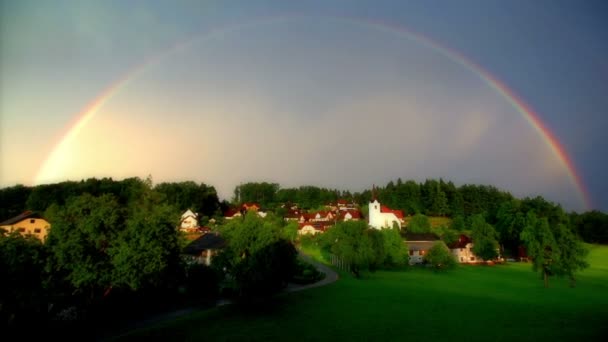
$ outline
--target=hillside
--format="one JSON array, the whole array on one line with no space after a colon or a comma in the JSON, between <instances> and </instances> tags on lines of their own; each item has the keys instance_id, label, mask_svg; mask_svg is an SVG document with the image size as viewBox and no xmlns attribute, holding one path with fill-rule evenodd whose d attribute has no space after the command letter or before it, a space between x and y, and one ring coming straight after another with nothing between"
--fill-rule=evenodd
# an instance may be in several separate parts
<instances>
[{"instance_id":1,"label":"hillside","mask_svg":"<svg viewBox=\"0 0 608 342\"><path fill-rule=\"evenodd\" d=\"M551 288L544 289L539 275L531 271L531 264L515 263L499 266L461 266L452 272L438 273L419 268L402 271L384 271L368 274L363 280L357 280L344 273L337 283L325 287L282 296L255 312L244 313L231 306L204 311L128 336L129 340L145 338L150 335L173 340L355 340L451 340L456 337L476 341L598 340L608 333L605 323L608 318L608 246L593 245L589 258L591 267L580 274L577 288L570 288L564 279L551 278Z\"/></svg>"}]
</instances>

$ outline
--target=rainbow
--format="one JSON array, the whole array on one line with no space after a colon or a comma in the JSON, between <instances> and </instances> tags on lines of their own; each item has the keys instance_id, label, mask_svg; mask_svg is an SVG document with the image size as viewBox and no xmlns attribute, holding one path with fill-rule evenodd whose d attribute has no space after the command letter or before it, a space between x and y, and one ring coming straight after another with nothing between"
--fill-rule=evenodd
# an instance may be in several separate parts
<instances>
[{"instance_id":1,"label":"rainbow","mask_svg":"<svg viewBox=\"0 0 608 342\"><path fill-rule=\"evenodd\" d=\"M79 133L107 102L141 74L148 69L157 64L169 56L184 50L195 44L221 37L227 34L260 25L273 24L299 18L314 18L363 26L389 34L396 35L413 41L440 54L475 74L478 78L504 98L526 121L542 138L544 142L565 168L569 178L578 191L578 195L586 210L591 208L592 201L582 179L569 155L557 138L542 121L539 115L505 84L482 67L461 53L419 33L398 25L358 18L327 16L290 15L258 19L247 23L229 26L221 29L216 29L197 35L170 47L154 57L147 60L131 69L104 90L79 113L68 127L45 161L37 174L35 183L39 184L55 179L66 155L66 149L72 143Z\"/></svg>"}]
</instances>

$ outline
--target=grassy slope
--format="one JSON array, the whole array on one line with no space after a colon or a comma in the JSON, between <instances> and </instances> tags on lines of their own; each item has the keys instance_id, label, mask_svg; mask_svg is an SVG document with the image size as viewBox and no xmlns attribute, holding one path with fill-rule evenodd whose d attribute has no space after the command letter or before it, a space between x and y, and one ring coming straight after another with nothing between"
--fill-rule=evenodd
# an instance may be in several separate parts
<instances>
[{"instance_id":1,"label":"grassy slope","mask_svg":"<svg viewBox=\"0 0 608 342\"><path fill-rule=\"evenodd\" d=\"M448 227L451 225L452 219L447 217L431 217L433 216L429 217L429 221L430 223L432 228L434 228L442 226ZM404 218L405 224L406 227L413 216L407 216Z\"/></svg>"},{"instance_id":2,"label":"grassy slope","mask_svg":"<svg viewBox=\"0 0 608 342\"><path fill-rule=\"evenodd\" d=\"M551 289L544 289L538 275L532 272L529 264L513 264L493 267L477 266L460 267L452 272L435 273L426 269L415 269L403 272L375 272L358 281L345 274L338 282L329 286L281 296L272 303L261 308L262 312L246 314L229 306L197 313L139 333L139 339L151 336L175 340L185 339L192 340L318 340L338 339L375 340L491 340L597 340L607 335L608 309L608 247L593 246L590 255L592 267L580 275L577 288L569 288L564 279L551 279Z\"/></svg>"}]
</instances>

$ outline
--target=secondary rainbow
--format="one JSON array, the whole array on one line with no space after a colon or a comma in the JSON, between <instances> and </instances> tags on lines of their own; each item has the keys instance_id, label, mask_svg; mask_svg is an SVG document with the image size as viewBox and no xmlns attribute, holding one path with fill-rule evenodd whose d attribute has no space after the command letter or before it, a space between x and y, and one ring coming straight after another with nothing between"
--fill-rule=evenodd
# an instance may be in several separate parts
<instances>
[{"instance_id":1,"label":"secondary rainbow","mask_svg":"<svg viewBox=\"0 0 608 342\"><path fill-rule=\"evenodd\" d=\"M560 142L540 118L540 116L505 84L482 67L461 53L419 33L398 25L358 18L327 16L290 15L258 19L250 22L230 26L220 29L215 29L193 37L170 47L161 53L131 69L115 82L108 87L78 114L47 158L37 174L35 182L39 184L48 181L55 180L65 157L67 147L87 124L112 97L150 67L156 65L169 56L184 50L197 43L216 38L220 38L224 35L259 25L268 25L300 18L312 18L363 26L387 33L400 36L416 42L440 54L475 74L478 78L508 101L508 102L530 125L543 139L545 143L566 169L571 181L578 191L579 198L586 210L591 208L591 200L582 179L568 154Z\"/></svg>"}]
</instances>

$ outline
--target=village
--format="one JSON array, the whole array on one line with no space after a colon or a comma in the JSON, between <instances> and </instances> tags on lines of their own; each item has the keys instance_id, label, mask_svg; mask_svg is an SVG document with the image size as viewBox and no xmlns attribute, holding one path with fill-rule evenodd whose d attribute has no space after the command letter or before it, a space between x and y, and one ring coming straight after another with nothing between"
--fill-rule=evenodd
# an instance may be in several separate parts
<instances>
[{"instance_id":1,"label":"village","mask_svg":"<svg viewBox=\"0 0 608 342\"><path fill-rule=\"evenodd\" d=\"M409 250L409 264L414 266L425 262L424 256L435 243L441 243L447 246L457 262L464 264L475 264L488 262L473 254L473 243L472 238L464 234L459 234L456 241L453 241L446 245L437 234L407 232L406 221L407 217L402 210L394 210L380 203L376 197L368 204L369 211L365 216L357 204L343 199L325 205L325 210L313 211L308 211L298 208L298 204L288 203L280 206L286 210L285 221L298 223L298 236L314 236L323 233L338 222L365 220L372 229L387 229L395 227L404 232L403 239ZM193 237L193 241L185 248L184 253L207 265L211 264L212 256L217 254L225 244L224 240L208 226L200 226L198 220L198 214L188 209L182 214L179 229L183 232ZM244 203L239 207L233 207L225 212L224 217L227 221L240 218L249 211L255 212L260 218L265 218L269 214L257 203ZM490 262L504 262L503 258L499 257ZM214 224L213 219L209 224Z\"/></svg>"},{"instance_id":2,"label":"village","mask_svg":"<svg viewBox=\"0 0 608 342\"><path fill-rule=\"evenodd\" d=\"M433 233L407 233L406 218L402 210L393 210L381 204L375 197L368 205L369 211L365 216L356 204L343 199L339 200L335 203L329 203L325 206L325 210L315 211L308 211L298 208L297 204L288 203L281 206L286 209L285 221L298 223L298 235L302 236L322 234L338 222L366 220L370 228L381 229L396 227L401 230L405 230L403 236L409 250L409 265L423 264L424 256L435 243L442 243L440 237ZM218 233L208 226L200 226L198 214L189 209L182 214L177 229L194 239L183 251L184 255L189 255L205 265L210 265L213 257L224 247L225 242ZM51 224L37 212L28 211L0 223L0 229L4 229L7 233L18 232L23 235L31 235L44 241L51 228ZM460 234L457 241L447 245L457 262L465 264L475 264L485 262L473 253L473 242L470 237L464 234ZM257 203L244 203L240 206L231 208L224 213L224 219L227 221L241 218L246 213L250 211L255 212L260 218L265 218L268 213ZM213 218L209 223L214 225ZM494 261L502 261L501 257Z\"/></svg>"}]
</instances>

